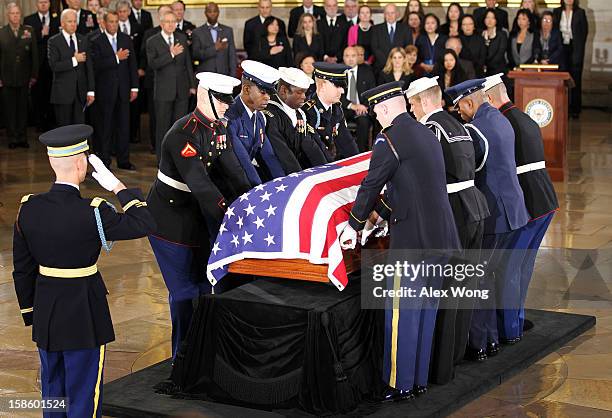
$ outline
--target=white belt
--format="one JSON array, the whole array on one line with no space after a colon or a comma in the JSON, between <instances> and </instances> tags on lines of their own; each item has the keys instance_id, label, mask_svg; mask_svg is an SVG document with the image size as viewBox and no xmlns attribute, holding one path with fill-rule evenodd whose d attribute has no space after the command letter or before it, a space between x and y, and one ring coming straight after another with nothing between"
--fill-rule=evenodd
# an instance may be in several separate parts
<instances>
[{"instance_id":1,"label":"white belt","mask_svg":"<svg viewBox=\"0 0 612 418\"><path fill-rule=\"evenodd\" d=\"M538 161L540 162L536 162L527 164L520 166L517 167L517 175L525 173L532 171L543 169L545 169L545 161Z\"/></svg>"},{"instance_id":2,"label":"white belt","mask_svg":"<svg viewBox=\"0 0 612 418\"><path fill-rule=\"evenodd\" d=\"M447 191L448 194L455 193L469 188L475 186L474 180L470 180L466 181L448 184L446 185Z\"/></svg>"},{"instance_id":3,"label":"white belt","mask_svg":"<svg viewBox=\"0 0 612 418\"><path fill-rule=\"evenodd\" d=\"M182 191L187 192L191 192L191 191L187 185L187 184L175 180L158 170L157 177L160 181L169 186Z\"/></svg>"}]
</instances>

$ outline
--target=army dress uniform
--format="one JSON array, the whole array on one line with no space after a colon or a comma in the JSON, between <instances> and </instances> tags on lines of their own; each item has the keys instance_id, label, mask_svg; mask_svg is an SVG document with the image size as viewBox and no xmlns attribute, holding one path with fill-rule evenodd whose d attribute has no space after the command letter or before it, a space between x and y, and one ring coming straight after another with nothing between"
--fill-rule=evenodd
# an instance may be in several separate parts
<instances>
[{"instance_id":1,"label":"army dress uniform","mask_svg":"<svg viewBox=\"0 0 612 418\"><path fill-rule=\"evenodd\" d=\"M349 225L356 231L362 230L370 213L376 206L381 216L388 218L390 226L390 250L417 250L421 252L443 249L455 250L461 248L446 190L444 159L439 143L431 131L405 112L397 116L392 123L377 136L373 148L368 172L359 189L349 219ZM383 380L392 388L410 393L415 389L419 392L427 386L429 366L437 303L419 298L396 298L385 312L385 346L383 366ZM370 108L390 98L402 95L402 82L391 82L364 92L363 97L368 99ZM386 184L387 188L384 200L378 203L380 192ZM389 289L399 285L399 278L395 277ZM418 278L414 285L424 286L424 278ZM440 280L432 280L428 285L435 286Z\"/></svg>"},{"instance_id":2,"label":"army dress uniform","mask_svg":"<svg viewBox=\"0 0 612 418\"><path fill-rule=\"evenodd\" d=\"M32 325L32 337L38 348L41 361L42 398L57 397L68 397L68 417L82 417L101 416L101 387L106 344L115 339L106 297L108 293L96 263L102 247L109 248L109 241L141 238L154 228L154 222L138 189L125 189L116 194L125 213L116 213L112 205L101 198L82 198L77 184L54 183L49 192L23 196L14 227L13 253L14 265L13 277L20 309L26 325ZM88 150L87 139L93 130L85 125L64 126L40 136L47 146L49 156L57 158L79 154Z\"/></svg>"},{"instance_id":3,"label":"army dress uniform","mask_svg":"<svg viewBox=\"0 0 612 418\"><path fill-rule=\"evenodd\" d=\"M512 125L515 135L515 155L518 179L524 195L526 207L529 214L530 220L523 229L515 245L516 249L522 250L524 258L520 262L520 274L514 277L517 281L510 283L506 283L507 291L513 294L515 299L510 308L498 311L498 327L502 337L505 341L520 339L523 333L524 313L524 305L538 250L554 214L558 210L559 206L553 184L545 167L545 160L544 149L540 127L525 113L519 109L511 102L507 102L498 109L508 120ZM492 88L504 81L497 75L486 78L485 90Z\"/></svg>"},{"instance_id":4,"label":"army dress uniform","mask_svg":"<svg viewBox=\"0 0 612 418\"><path fill-rule=\"evenodd\" d=\"M169 300L172 325L172 352L174 357L187 332L193 311L192 301L200 295L211 292L211 286L205 279L205 269L211 243L215 240L228 204L239 195L249 190L250 185L233 151L224 123L220 120L210 120L197 107L193 112L178 120L166 134L161 145L161 157L157 177L147 198L147 202L158 226L156 231L148 237L169 292ZM212 74L208 79L218 91L213 94L231 101L231 89L240 82L233 78L211 73L201 73L197 76Z\"/></svg>"},{"instance_id":5,"label":"army dress uniform","mask_svg":"<svg viewBox=\"0 0 612 418\"><path fill-rule=\"evenodd\" d=\"M432 112L422 117L419 121L432 131L440 143L445 160L447 192L463 250L473 250L467 255L470 262L478 262L478 253L482 244L484 228L484 220L490 215L485 197L475 186L474 180L476 167L474 146L470 135L460 122L440 107ZM451 300L446 300L445 309L439 309L437 317L430 380L438 384L444 384L451 380L454 375L454 365L463 360L467 343L473 303L469 300ZM431 88L439 89L436 78L423 77L411 83L405 95L409 99ZM476 280L461 282L462 286L472 289L476 287ZM443 283L445 289L458 284L453 277ZM458 263L466 263L462 259Z\"/></svg>"},{"instance_id":6,"label":"army dress uniform","mask_svg":"<svg viewBox=\"0 0 612 418\"><path fill-rule=\"evenodd\" d=\"M28 92L30 79L38 79L39 61L38 43L32 26L20 25L15 33L9 24L0 29L0 80L2 84L2 104L9 142L9 148L20 146L27 147L26 130L28 111Z\"/></svg>"},{"instance_id":7,"label":"army dress uniform","mask_svg":"<svg viewBox=\"0 0 612 418\"><path fill-rule=\"evenodd\" d=\"M340 102L327 105L323 104L316 93L313 97L304 104L303 109L307 117L307 121L310 126L314 127L315 131L319 138L319 143L327 158L327 162L335 161L353 156L359 153L356 141L349 131L347 125L343 110ZM338 87L347 88L347 78L346 71L351 67L341 64L330 64L318 62L315 65L314 77L329 81Z\"/></svg>"}]
</instances>

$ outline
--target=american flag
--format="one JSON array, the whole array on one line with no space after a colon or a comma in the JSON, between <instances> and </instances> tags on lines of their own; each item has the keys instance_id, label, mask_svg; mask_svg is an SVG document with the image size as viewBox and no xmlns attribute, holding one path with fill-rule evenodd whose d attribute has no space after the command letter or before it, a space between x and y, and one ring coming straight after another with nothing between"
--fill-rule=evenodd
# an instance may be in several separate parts
<instances>
[{"instance_id":1,"label":"american flag","mask_svg":"<svg viewBox=\"0 0 612 418\"><path fill-rule=\"evenodd\" d=\"M336 162L308 169L275 179L252 189L238 198L227 209L207 265L207 277L213 286L227 274L230 263L247 258L264 259L304 259L314 264L328 264L328 278L341 291L347 286L348 279L338 238L346 224L360 184L367 173L371 153L368 152Z\"/></svg>"}]
</instances>

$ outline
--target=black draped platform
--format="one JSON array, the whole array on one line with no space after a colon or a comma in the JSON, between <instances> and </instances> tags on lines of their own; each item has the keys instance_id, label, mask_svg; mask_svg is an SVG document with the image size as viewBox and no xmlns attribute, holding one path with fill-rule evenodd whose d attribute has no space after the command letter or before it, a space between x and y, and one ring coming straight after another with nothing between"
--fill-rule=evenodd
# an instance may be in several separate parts
<instances>
[{"instance_id":1,"label":"black draped platform","mask_svg":"<svg viewBox=\"0 0 612 418\"><path fill-rule=\"evenodd\" d=\"M212 295L201 298L190 332L173 369L168 360L104 385L103 413L110 416L137 417L168 416L183 410L196 410L208 415L234 417L250 416L300 416L330 414L393 416L440 416L450 413L491 389L595 325L595 317L588 316L528 310L527 317L536 324L518 345L503 348L500 354L482 363L463 363L457 367L455 380L444 386L432 386L427 394L413 401L380 405L370 400L381 387L382 311L360 310L359 281L354 281L342 292L323 284L277 279L262 279L244 285L220 295Z\"/></svg>"}]
</instances>

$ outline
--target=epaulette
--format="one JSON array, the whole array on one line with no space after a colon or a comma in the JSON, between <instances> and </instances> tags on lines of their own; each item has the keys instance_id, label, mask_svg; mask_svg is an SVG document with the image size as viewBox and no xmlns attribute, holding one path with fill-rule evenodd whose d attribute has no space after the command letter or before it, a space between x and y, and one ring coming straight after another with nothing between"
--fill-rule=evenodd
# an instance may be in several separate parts
<instances>
[{"instance_id":1,"label":"epaulette","mask_svg":"<svg viewBox=\"0 0 612 418\"><path fill-rule=\"evenodd\" d=\"M268 110L266 109L265 109L261 111L263 114L269 117L273 118L274 116L274 114Z\"/></svg>"},{"instance_id":2,"label":"epaulette","mask_svg":"<svg viewBox=\"0 0 612 418\"><path fill-rule=\"evenodd\" d=\"M304 105L305 109L309 110L310 109L315 106L316 102L316 100L314 99L309 99Z\"/></svg>"},{"instance_id":3,"label":"epaulette","mask_svg":"<svg viewBox=\"0 0 612 418\"><path fill-rule=\"evenodd\" d=\"M29 194L25 195L21 198L20 203L21 204L23 204L27 202L32 195L33 197L33 194Z\"/></svg>"},{"instance_id":4,"label":"epaulette","mask_svg":"<svg viewBox=\"0 0 612 418\"><path fill-rule=\"evenodd\" d=\"M91 202L90 205L90 206L95 207L99 207L101 203L106 201L105 199L98 197L94 197Z\"/></svg>"},{"instance_id":5,"label":"epaulette","mask_svg":"<svg viewBox=\"0 0 612 418\"><path fill-rule=\"evenodd\" d=\"M310 124L307 124L307 128L308 132L314 134L315 132L314 126L313 128Z\"/></svg>"}]
</instances>

